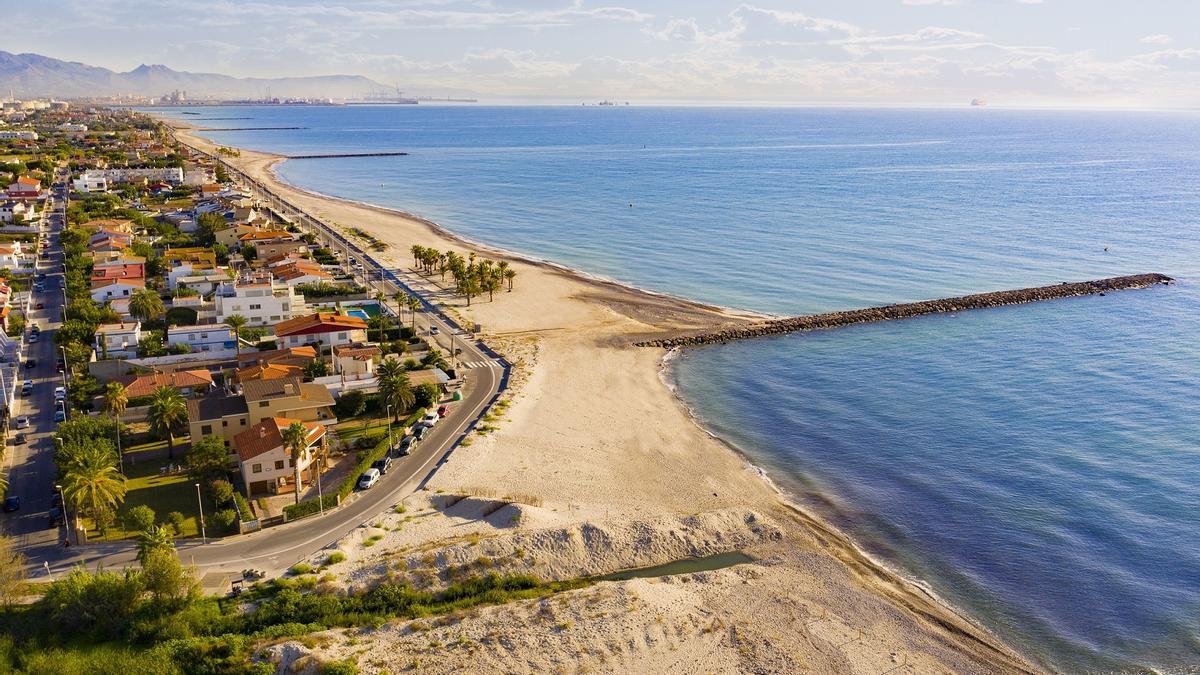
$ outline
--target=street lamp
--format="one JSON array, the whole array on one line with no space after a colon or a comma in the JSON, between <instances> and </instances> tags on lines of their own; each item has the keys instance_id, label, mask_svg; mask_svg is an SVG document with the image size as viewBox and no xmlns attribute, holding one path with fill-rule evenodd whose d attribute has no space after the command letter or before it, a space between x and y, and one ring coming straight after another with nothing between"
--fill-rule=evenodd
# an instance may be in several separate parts
<instances>
[{"instance_id":1,"label":"street lamp","mask_svg":"<svg viewBox=\"0 0 1200 675\"><path fill-rule=\"evenodd\" d=\"M64 517L64 522L67 528L68 534L67 539L69 542L71 531L72 531L67 504L65 498L65 493L61 484L56 484L55 487L59 492L62 503L62 509ZM76 533L76 542L78 545L78 533Z\"/></svg>"},{"instance_id":2,"label":"street lamp","mask_svg":"<svg viewBox=\"0 0 1200 675\"><path fill-rule=\"evenodd\" d=\"M200 483L195 483L200 516L199 521L202 537L202 543L206 543L206 535L204 518L200 488Z\"/></svg>"},{"instance_id":3,"label":"street lamp","mask_svg":"<svg viewBox=\"0 0 1200 675\"><path fill-rule=\"evenodd\" d=\"M388 429L389 449L389 455L394 445L392 434L392 407L390 404L386 406L387 410Z\"/></svg>"}]
</instances>

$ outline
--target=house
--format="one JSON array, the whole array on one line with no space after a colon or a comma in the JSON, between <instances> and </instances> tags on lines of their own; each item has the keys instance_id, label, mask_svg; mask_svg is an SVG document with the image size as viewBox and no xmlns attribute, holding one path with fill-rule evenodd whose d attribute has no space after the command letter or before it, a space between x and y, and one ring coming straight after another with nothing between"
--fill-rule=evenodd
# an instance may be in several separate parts
<instances>
[{"instance_id":1,"label":"house","mask_svg":"<svg viewBox=\"0 0 1200 675\"><path fill-rule=\"evenodd\" d=\"M246 402L250 424L255 424L269 417L287 417L309 422L318 422L324 424L336 424L337 418L333 411L334 400L326 386L313 383L304 383L299 376L280 379L263 379L241 382L242 394Z\"/></svg>"},{"instance_id":2,"label":"house","mask_svg":"<svg viewBox=\"0 0 1200 675\"><path fill-rule=\"evenodd\" d=\"M202 199L204 198L217 197L222 190L222 187L218 184L213 183L211 184L205 184L200 186L200 192L199 194Z\"/></svg>"},{"instance_id":3,"label":"house","mask_svg":"<svg viewBox=\"0 0 1200 675\"><path fill-rule=\"evenodd\" d=\"M306 309L303 295L297 294L292 287L274 281L269 274L244 277L234 282L227 282L217 289L214 299L218 321L225 322L230 316L241 315L247 319L248 325L258 327L266 327L291 318L298 312L302 312Z\"/></svg>"},{"instance_id":4,"label":"house","mask_svg":"<svg viewBox=\"0 0 1200 675\"><path fill-rule=\"evenodd\" d=\"M304 260L282 264L272 269L272 273L276 279L290 286L295 286L301 284L324 282L333 282L333 276L323 270L319 264Z\"/></svg>"},{"instance_id":5,"label":"house","mask_svg":"<svg viewBox=\"0 0 1200 675\"><path fill-rule=\"evenodd\" d=\"M255 241L251 242L256 254L256 260L266 260L272 257L292 253L308 253L308 246L305 242L298 240L285 240L283 241Z\"/></svg>"},{"instance_id":6,"label":"house","mask_svg":"<svg viewBox=\"0 0 1200 675\"><path fill-rule=\"evenodd\" d=\"M168 347L176 345L188 345L192 353L232 350L236 349L236 340L232 327L222 323L213 325L180 326L172 327L167 333L167 343Z\"/></svg>"},{"instance_id":7,"label":"house","mask_svg":"<svg viewBox=\"0 0 1200 675\"><path fill-rule=\"evenodd\" d=\"M12 270L20 269L27 264L21 246L21 242L13 241L15 242L0 243L0 268Z\"/></svg>"},{"instance_id":8,"label":"house","mask_svg":"<svg viewBox=\"0 0 1200 675\"><path fill-rule=\"evenodd\" d=\"M104 177L99 175L95 175L85 171L85 172L71 182L74 190L81 193L85 193L106 192L109 188L108 180Z\"/></svg>"},{"instance_id":9,"label":"house","mask_svg":"<svg viewBox=\"0 0 1200 675\"><path fill-rule=\"evenodd\" d=\"M133 235L129 233L120 231L103 229L99 229L89 237L89 249L94 250L101 250L101 246L106 244L111 245L117 250L129 247L132 243Z\"/></svg>"},{"instance_id":10,"label":"house","mask_svg":"<svg viewBox=\"0 0 1200 675\"><path fill-rule=\"evenodd\" d=\"M101 283L100 285L93 284L91 296L94 301L100 303L131 297L137 290L145 288L145 281L141 279L120 279Z\"/></svg>"},{"instance_id":11,"label":"house","mask_svg":"<svg viewBox=\"0 0 1200 675\"><path fill-rule=\"evenodd\" d=\"M20 223L31 224L37 219L37 210L33 203L13 200L8 200L0 203L0 223L13 224Z\"/></svg>"},{"instance_id":12,"label":"house","mask_svg":"<svg viewBox=\"0 0 1200 675\"><path fill-rule=\"evenodd\" d=\"M215 179L214 172L210 169L202 167L188 167L184 169L183 179L183 183L188 186L197 187L203 186L207 183L212 183Z\"/></svg>"},{"instance_id":13,"label":"house","mask_svg":"<svg viewBox=\"0 0 1200 675\"><path fill-rule=\"evenodd\" d=\"M153 181L163 181L174 185L181 184L184 178L183 169L179 167L118 167L120 168L89 169L80 175L81 179L90 180L96 178L103 178L110 183L125 183Z\"/></svg>"},{"instance_id":14,"label":"house","mask_svg":"<svg viewBox=\"0 0 1200 675\"><path fill-rule=\"evenodd\" d=\"M278 345L288 347L317 344L329 347L367 342L367 324L362 318L331 313L315 313L281 322L275 325L275 333Z\"/></svg>"},{"instance_id":15,"label":"house","mask_svg":"<svg viewBox=\"0 0 1200 675\"><path fill-rule=\"evenodd\" d=\"M145 263L119 263L94 266L90 280L93 289L106 285L114 281L130 281L137 280L141 281L144 288Z\"/></svg>"},{"instance_id":16,"label":"house","mask_svg":"<svg viewBox=\"0 0 1200 675\"><path fill-rule=\"evenodd\" d=\"M212 435L219 435L227 445L231 444L236 435L249 427L247 402L243 396L235 395L231 396L211 396L191 399L186 402L189 421L189 432L192 438L199 438Z\"/></svg>"},{"instance_id":17,"label":"house","mask_svg":"<svg viewBox=\"0 0 1200 675\"><path fill-rule=\"evenodd\" d=\"M167 250L163 252L163 256L164 265L169 268L191 262L197 262L207 264L210 268L217 266L216 254L211 248L201 247L182 247Z\"/></svg>"},{"instance_id":18,"label":"house","mask_svg":"<svg viewBox=\"0 0 1200 675\"><path fill-rule=\"evenodd\" d=\"M89 231L94 232L104 231L128 234L133 234L133 226L132 221L125 219L100 219L86 222L78 226Z\"/></svg>"},{"instance_id":19,"label":"house","mask_svg":"<svg viewBox=\"0 0 1200 675\"><path fill-rule=\"evenodd\" d=\"M129 358L136 357L138 346L142 336L140 322L127 322L101 325L97 328L95 338L95 349L100 358Z\"/></svg>"},{"instance_id":20,"label":"house","mask_svg":"<svg viewBox=\"0 0 1200 675\"><path fill-rule=\"evenodd\" d=\"M121 250L105 251L94 251L89 254L93 261L93 267L113 265L140 264L144 265L146 261L144 257L131 254L126 249Z\"/></svg>"},{"instance_id":21,"label":"house","mask_svg":"<svg viewBox=\"0 0 1200 675\"><path fill-rule=\"evenodd\" d=\"M241 246L240 239L244 236L256 232L256 228L250 225L245 225L234 224L219 230L214 233L216 242L222 244L231 250L237 249Z\"/></svg>"},{"instance_id":22,"label":"house","mask_svg":"<svg viewBox=\"0 0 1200 675\"><path fill-rule=\"evenodd\" d=\"M347 376L369 376L375 373L375 364L382 352L378 346L370 345L348 345L346 346L334 346L333 353L334 372Z\"/></svg>"},{"instance_id":23,"label":"house","mask_svg":"<svg viewBox=\"0 0 1200 675\"><path fill-rule=\"evenodd\" d=\"M266 363L250 365L235 372L234 376L237 382L242 383L253 380L285 379L295 377L303 377L304 373L302 366Z\"/></svg>"},{"instance_id":24,"label":"house","mask_svg":"<svg viewBox=\"0 0 1200 675\"><path fill-rule=\"evenodd\" d=\"M173 387L186 397L206 392L214 386L212 374L208 370L196 369L198 370L175 371L167 373L158 372L139 376L131 376L117 379L125 386L125 393L128 398L136 398L153 395L160 387L165 386Z\"/></svg>"},{"instance_id":25,"label":"house","mask_svg":"<svg viewBox=\"0 0 1200 675\"><path fill-rule=\"evenodd\" d=\"M228 282L230 278L226 272L221 270L213 270L186 276L181 276L175 279L176 288L193 290L202 295L210 295L223 284Z\"/></svg>"},{"instance_id":26,"label":"house","mask_svg":"<svg viewBox=\"0 0 1200 675\"><path fill-rule=\"evenodd\" d=\"M235 436L233 444L236 450L244 485L249 497L264 494L291 493L315 481L318 473L324 467L327 452L326 431L323 425L282 417L271 417L263 420ZM306 430L305 447L299 456L297 462L293 463L292 449L285 446L283 434L294 422L300 422ZM301 486L292 485L297 464L301 473Z\"/></svg>"},{"instance_id":27,"label":"house","mask_svg":"<svg viewBox=\"0 0 1200 675\"><path fill-rule=\"evenodd\" d=\"M233 212L232 222L236 224L247 224L260 218L258 211L253 207L236 207Z\"/></svg>"},{"instance_id":28,"label":"house","mask_svg":"<svg viewBox=\"0 0 1200 675\"><path fill-rule=\"evenodd\" d=\"M17 180L8 186L6 192L8 198L17 200L36 199L40 198L41 194L41 185L39 180L30 177L20 176Z\"/></svg>"},{"instance_id":29,"label":"house","mask_svg":"<svg viewBox=\"0 0 1200 675\"><path fill-rule=\"evenodd\" d=\"M271 364L292 367L302 370L305 365L318 357L317 351L313 347L305 346L266 351L242 353L238 359L238 366L243 369L249 366Z\"/></svg>"}]
</instances>

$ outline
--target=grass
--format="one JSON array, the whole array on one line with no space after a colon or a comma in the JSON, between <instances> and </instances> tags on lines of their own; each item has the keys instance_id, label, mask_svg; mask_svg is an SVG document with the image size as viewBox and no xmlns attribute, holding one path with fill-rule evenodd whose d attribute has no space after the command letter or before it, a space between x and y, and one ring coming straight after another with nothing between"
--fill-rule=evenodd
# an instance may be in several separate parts
<instances>
[{"instance_id":1,"label":"grass","mask_svg":"<svg viewBox=\"0 0 1200 675\"><path fill-rule=\"evenodd\" d=\"M341 440L349 447L353 447L358 438L371 435L386 434L388 425L386 418L359 417L339 423L334 429ZM393 424L393 437L397 436L402 428Z\"/></svg>"},{"instance_id":2,"label":"grass","mask_svg":"<svg viewBox=\"0 0 1200 675\"><path fill-rule=\"evenodd\" d=\"M199 535L199 525L196 490L193 481L185 474L159 476L159 468L165 461L142 461L131 464L126 460L127 492L124 504L118 513L117 521L110 526L106 537L101 537L89 519L84 519L88 527L88 537L93 540L100 538L107 540L135 537L138 532L126 530L123 521L123 516L131 507L144 504L154 510L157 522L165 522L167 514L172 511L178 511L185 516L180 537L194 537ZM208 497L204 495L204 510L210 520L216 508ZM213 533L216 527L207 527L209 533Z\"/></svg>"}]
</instances>

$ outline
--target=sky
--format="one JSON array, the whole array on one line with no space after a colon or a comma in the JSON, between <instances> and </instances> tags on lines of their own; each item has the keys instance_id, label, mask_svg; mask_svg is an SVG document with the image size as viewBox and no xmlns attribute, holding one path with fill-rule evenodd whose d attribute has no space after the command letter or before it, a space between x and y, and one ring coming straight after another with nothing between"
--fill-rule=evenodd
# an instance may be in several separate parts
<instances>
[{"instance_id":1,"label":"sky","mask_svg":"<svg viewBox=\"0 0 1200 675\"><path fill-rule=\"evenodd\" d=\"M416 94L471 92L482 97L599 100L961 105L974 98L1011 106L1180 107L1200 105L1200 0L622 0L245 0L43 0L9 4L0 49L41 54L125 71L147 62L189 71L265 77L328 74L361 74Z\"/></svg>"}]
</instances>

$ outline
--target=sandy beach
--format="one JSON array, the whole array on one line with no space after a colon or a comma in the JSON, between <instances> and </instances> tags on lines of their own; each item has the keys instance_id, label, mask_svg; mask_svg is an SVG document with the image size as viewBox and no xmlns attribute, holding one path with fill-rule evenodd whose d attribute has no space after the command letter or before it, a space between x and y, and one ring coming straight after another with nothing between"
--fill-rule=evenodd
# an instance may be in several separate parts
<instances>
[{"instance_id":1,"label":"sandy beach","mask_svg":"<svg viewBox=\"0 0 1200 675\"><path fill-rule=\"evenodd\" d=\"M518 272L513 290L466 302L443 291L433 297L453 314L483 327L482 338L517 365L509 405L489 432L458 448L425 491L406 499L404 513L387 513L338 544L348 559L330 568L346 586L422 569L437 572L483 558L500 567L560 579L663 563L693 555L743 550L755 558L754 563L675 577L608 582L543 601L483 609L444 625L388 624L378 629L325 632L313 640L272 647L277 662L360 656L363 672L397 672L418 664L422 670L661 672L1026 672L1039 670L983 630L861 553L846 537L790 502L738 453L697 426L660 377L664 351L631 346L632 342L675 332L740 323L760 317L631 289L466 242L428 221L404 213L303 192L280 181L271 170L279 156L244 150L229 161L307 211L345 230L355 226L389 245L374 257L390 267L412 268L412 244L506 260ZM216 146L183 127L178 138L208 152Z\"/></svg>"}]
</instances>

